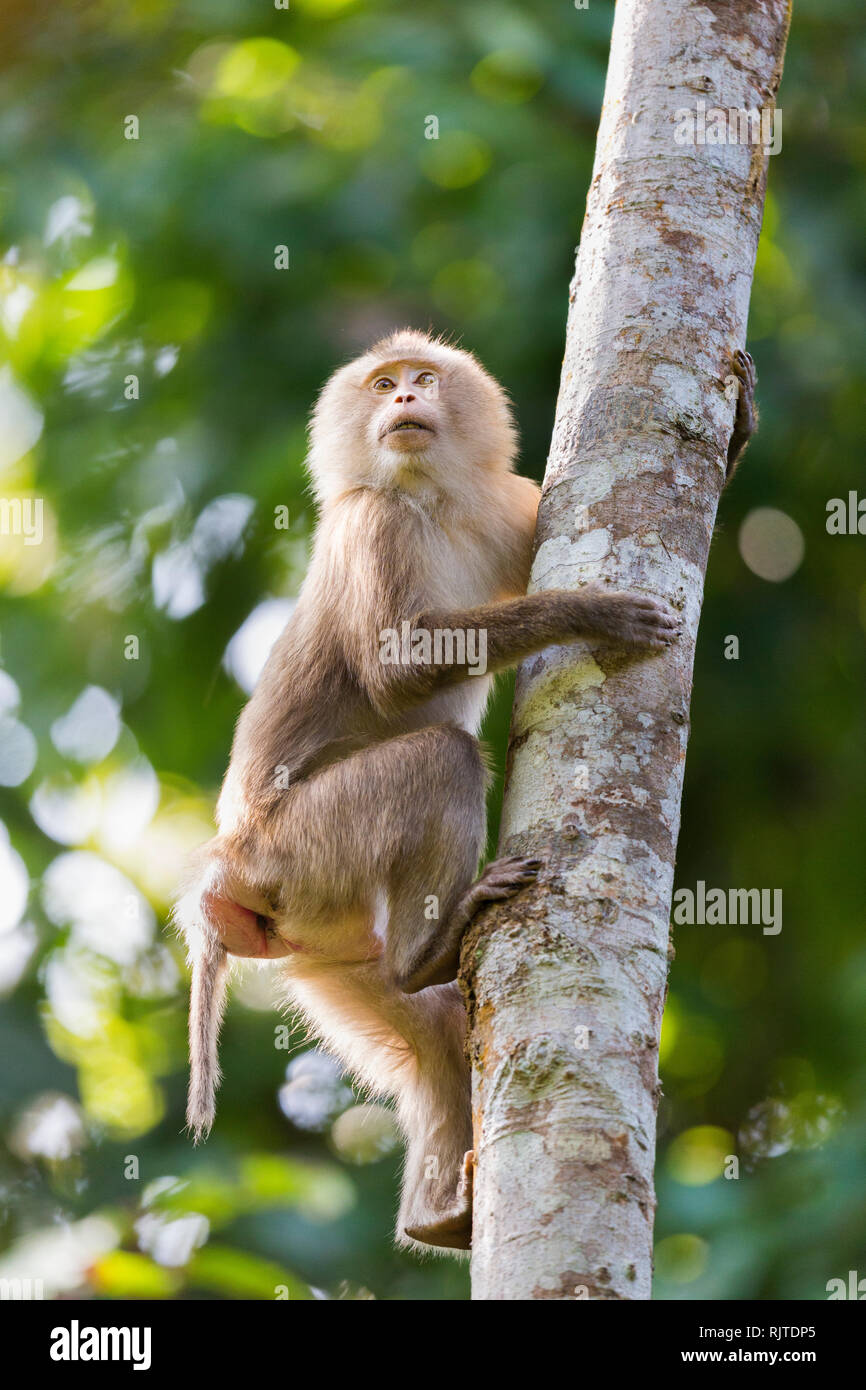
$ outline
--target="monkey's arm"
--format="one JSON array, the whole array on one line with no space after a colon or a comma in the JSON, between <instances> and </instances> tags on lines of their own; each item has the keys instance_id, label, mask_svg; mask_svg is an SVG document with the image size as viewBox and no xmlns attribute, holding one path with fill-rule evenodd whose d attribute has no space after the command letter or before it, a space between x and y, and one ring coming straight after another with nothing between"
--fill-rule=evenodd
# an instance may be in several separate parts
<instances>
[{"instance_id":1,"label":"monkey's arm","mask_svg":"<svg viewBox=\"0 0 866 1390\"><path fill-rule=\"evenodd\" d=\"M585 585L579 591L552 590L461 611L424 611L411 620L411 633L429 633L432 659L421 664L384 664L374 657L368 674L373 700L382 705L415 701L471 677L483 662L487 673L495 673L514 665L545 646L597 636L658 651L667 647L679 633L679 618L667 606L652 597L638 593L611 591L595 585ZM457 660L458 644L451 641L451 652L443 640L437 661L437 647L434 639L436 631L475 636L464 642L463 659Z\"/></svg>"},{"instance_id":2,"label":"monkey's arm","mask_svg":"<svg viewBox=\"0 0 866 1390\"><path fill-rule=\"evenodd\" d=\"M737 349L733 356L733 371L738 383L738 393L733 431L729 443L727 457L726 483L730 481L741 456L757 426L758 418L754 395L756 380L756 373L753 359L747 351Z\"/></svg>"},{"instance_id":3,"label":"monkey's arm","mask_svg":"<svg viewBox=\"0 0 866 1390\"><path fill-rule=\"evenodd\" d=\"M508 474L502 482L502 512L500 518L491 524L486 548L494 570L494 592L498 598L503 599L525 595L529 583L538 508L542 489L538 483L521 475Z\"/></svg>"}]
</instances>

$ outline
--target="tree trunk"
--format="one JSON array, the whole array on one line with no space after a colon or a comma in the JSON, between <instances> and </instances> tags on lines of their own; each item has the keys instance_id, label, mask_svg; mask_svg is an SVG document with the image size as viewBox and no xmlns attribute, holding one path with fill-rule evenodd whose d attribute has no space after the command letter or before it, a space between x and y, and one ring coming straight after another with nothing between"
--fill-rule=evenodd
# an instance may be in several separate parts
<instances>
[{"instance_id":1,"label":"tree trunk","mask_svg":"<svg viewBox=\"0 0 866 1390\"><path fill-rule=\"evenodd\" d=\"M775 109L789 19L789 0L618 0L593 176L570 299L565 358L539 519L531 588L576 587L590 580L662 596L682 611L684 635L665 655L637 656L597 645L550 649L519 669L499 853L536 853L546 861L537 887L478 918L465 943L462 979L469 1006L476 1154L472 1279L474 1299L647 1299L650 1295L659 1038L668 966L669 918L688 728L693 659L707 559L737 398L730 354L743 345L768 164L768 150L760 143L700 143L702 109L725 108L728 139L748 139L728 111ZM709 119L706 134L719 134L719 120Z\"/></svg>"}]
</instances>

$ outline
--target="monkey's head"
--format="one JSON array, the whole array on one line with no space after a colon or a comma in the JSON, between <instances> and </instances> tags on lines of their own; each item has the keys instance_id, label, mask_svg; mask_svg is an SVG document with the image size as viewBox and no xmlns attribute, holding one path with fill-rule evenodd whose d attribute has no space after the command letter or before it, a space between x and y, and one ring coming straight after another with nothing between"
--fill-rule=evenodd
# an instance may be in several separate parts
<instances>
[{"instance_id":1,"label":"monkey's head","mask_svg":"<svg viewBox=\"0 0 866 1390\"><path fill-rule=\"evenodd\" d=\"M471 354L411 328L393 334L333 374L321 392L312 417L308 463L318 498L323 502L358 486L415 492L431 488L468 495L486 472L510 471L516 450L516 433L506 393Z\"/></svg>"}]
</instances>

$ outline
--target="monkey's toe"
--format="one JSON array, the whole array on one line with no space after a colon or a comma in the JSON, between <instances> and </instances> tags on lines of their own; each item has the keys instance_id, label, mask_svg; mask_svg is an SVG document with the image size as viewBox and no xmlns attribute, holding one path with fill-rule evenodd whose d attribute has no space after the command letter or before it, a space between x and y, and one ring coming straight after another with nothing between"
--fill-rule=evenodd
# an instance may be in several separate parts
<instances>
[{"instance_id":1,"label":"monkey's toe","mask_svg":"<svg viewBox=\"0 0 866 1390\"><path fill-rule=\"evenodd\" d=\"M479 903L489 900L500 900L517 892L521 888L535 881L543 862L540 858L520 856L509 856L497 860L488 865L475 886L473 891Z\"/></svg>"},{"instance_id":2,"label":"monkey's toe","mask_svg":"<svg viewBox=\"0 0 866 1390\"><path fill-rule=\"evenodd\" d=\"M543 864L542 859L523 856L508 856L491 862L470 890L465 901L464 910L467 922L487 903L504 901L517 894L521 889L534 883Z\"/></svg>"}]
</instances>

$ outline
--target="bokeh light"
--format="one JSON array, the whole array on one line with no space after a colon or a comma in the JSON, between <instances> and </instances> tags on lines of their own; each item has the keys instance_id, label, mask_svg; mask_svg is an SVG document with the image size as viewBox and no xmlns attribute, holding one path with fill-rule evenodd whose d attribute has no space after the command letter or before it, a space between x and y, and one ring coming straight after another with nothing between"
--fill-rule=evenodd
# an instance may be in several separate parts
<instances>
[{"instance_id":1,"label":"bokeh light","mask_svg":"<svg viewBox=\"0 0 866 1390\"><path fill-rule=\"evenodd\" d=\"M751 511L742 524L739 534L739 547L742 558L751 571L765 580L778 583L790 578L801 565L805 552L805 539L797 523L785 513L775 508L760 507Z\"/></svg>"}]
</instances>

